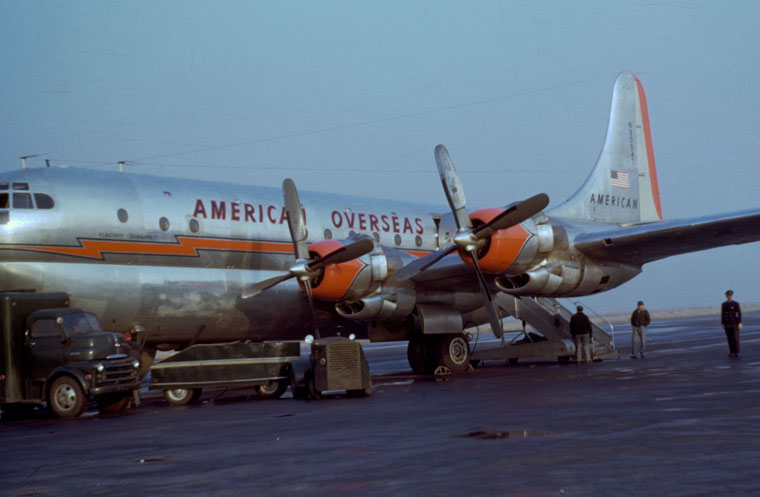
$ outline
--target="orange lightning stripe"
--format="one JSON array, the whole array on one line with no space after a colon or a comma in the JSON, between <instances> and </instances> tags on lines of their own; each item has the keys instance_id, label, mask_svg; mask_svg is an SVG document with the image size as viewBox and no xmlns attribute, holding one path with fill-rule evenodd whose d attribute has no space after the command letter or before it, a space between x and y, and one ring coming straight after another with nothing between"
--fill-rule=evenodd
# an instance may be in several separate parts
<instances>
[{"instance_id":1,"label":"orange lightning stripe","mask_svg":"<svg viewBox=\"0 0 760 497\"><path fill-rule=\"evenodd\" d=\"M293 253L292 245L287 243L197 238L178 236L176 243L132 242L127 241L80 239L80 247L69 247L34 245L23 245L18 248L29 250L94 259L103 259L103 254L108 253L146 255L198 256L198 250L257 252Z\"/></svg>"}]
</instances>

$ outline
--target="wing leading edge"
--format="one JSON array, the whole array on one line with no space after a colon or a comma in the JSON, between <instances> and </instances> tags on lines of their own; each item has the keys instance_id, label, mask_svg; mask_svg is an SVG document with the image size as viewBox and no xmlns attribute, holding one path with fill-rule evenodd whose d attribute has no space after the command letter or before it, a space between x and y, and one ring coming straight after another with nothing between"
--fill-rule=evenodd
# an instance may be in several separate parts
<instances>
[{"instance_id":1,"label":"wing leading edge","mask_svg":"<svg viewBox=\"0 0 760 497\"><path fill-rule=\"evenodd\" d=\"M593 258L630 264L642 264L675 255L724 246L760 241L760 208L718 215L664 221L637 225L597 232L584 233L575 238L575 248L582 253Z\"/></svg>"}]
</instances>

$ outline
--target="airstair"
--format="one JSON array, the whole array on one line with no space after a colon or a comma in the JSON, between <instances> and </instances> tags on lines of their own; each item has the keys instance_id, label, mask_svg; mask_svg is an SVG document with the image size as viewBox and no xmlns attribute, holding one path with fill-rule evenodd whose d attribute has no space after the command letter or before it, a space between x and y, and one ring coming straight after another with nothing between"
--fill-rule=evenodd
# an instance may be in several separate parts
<instances>
[{"instance_id":1,"label":"airstair","mask_svg":"<svg viewBox=\"0 0 760 497\"><path fill-rule=\"evenodd\" d=\"M500 347L472 351L472 360L501 360L506 359L512 362L526 358L545 358L556 357L563 363L575 355L575 346L570 333L569 322L573 312L561 305L556 299L543 297L531 298L525 297L519 298L500 292L493 299L494 303L503 311L535 329L538 333L528 332L524 325L522 333L509 343L502 342ZM594 359L617 358L619 354L614 345L614 326L601 316L588 309L585 310L591 314L593 353ZM598 322L608 327L606 332Z\"/></svg>"}]
</instances>

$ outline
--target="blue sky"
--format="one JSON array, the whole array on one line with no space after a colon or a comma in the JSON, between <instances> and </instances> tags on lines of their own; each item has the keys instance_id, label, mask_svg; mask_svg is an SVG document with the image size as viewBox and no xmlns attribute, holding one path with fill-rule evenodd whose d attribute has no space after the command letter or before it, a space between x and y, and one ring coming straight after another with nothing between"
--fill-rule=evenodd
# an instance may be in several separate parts
<instances>
[{"instance_id":1,"label":"blue sky","mask_svg":"<svg viewBox=\"0 0 760 497\"><path fill-rule=\"evenodd\" d=\"M41 166L45 157L54 164L113 170L119 160L129 161L128 170L141 173L279 186L284 177L292 177L301 190L360 193L397 200L416 199L446 207L432 152L437 143L446 144L462 178L471 208L504 204L544 191L555 206L579 188L596 160L605 135L613 81L621 70L634 70L646 89L665 218L677 218L758 207L760 100L757 95L760 3L691 1L505 2L413 2L83 1L10 1L0 4L0 170L18 169L21 155L46 153L30 163ZM641 298L652 308L720 303L725 288L733 288L738 301L758 301L754 283L759 274L758 243L676 257L647 265L639 277L617 290L583 300L598 310L631 309Z\"/></svg>"}]
</instances>

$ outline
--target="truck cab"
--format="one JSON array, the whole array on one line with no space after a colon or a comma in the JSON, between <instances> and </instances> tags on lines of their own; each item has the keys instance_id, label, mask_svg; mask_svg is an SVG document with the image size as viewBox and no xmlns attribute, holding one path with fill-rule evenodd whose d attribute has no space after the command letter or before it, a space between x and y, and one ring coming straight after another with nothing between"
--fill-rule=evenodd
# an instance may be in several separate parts
<instances>
[{"instance_id":1,"label":"truck cab","mask_svg":"<svg viewBox=\"0 0 760 497\"><path fill-rule=\"evenodd\" d=\"M52 412L60 417L76 417L84 411L90 397L94 397L101 409L111 409L125 406L131 396L132 390L139 388L138 368L140 362L129 354L135 352L121 335L104 331L96 315L83 309L68 307L68 294L0 293L0 346L2 353L0 361L0 398L3 410L45 403Z\"/></svg>"}]
</instances>

